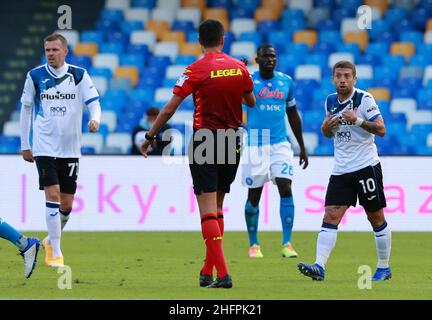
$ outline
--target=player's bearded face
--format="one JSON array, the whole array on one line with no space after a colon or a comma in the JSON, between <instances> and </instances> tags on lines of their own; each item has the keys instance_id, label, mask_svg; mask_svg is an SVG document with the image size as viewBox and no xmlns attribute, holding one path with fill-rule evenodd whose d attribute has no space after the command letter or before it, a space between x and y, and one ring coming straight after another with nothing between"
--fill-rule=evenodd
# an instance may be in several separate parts
<instances>
[{"instance_id":1,"label":"player's bearded face","mask_svg":"<svg viewBox=\"0 0 432 320\"><path fill-rule=\"evenodd\" d=\"M266 70L264 71L272 72L275 68L277 61L277 57L274 48L264 48L266 49L262 49L261 53L258 57L257 59L257 63L259 64L261 70Z\"/></svg>"},{"instance_id":2,"label":"player's bearded face","mask_svg":"<svg viewBox=\"0 0 432 320\"><path fill-rule=\"evenodd\" d=\"M68 51L67 47L64 47L64 46L60 40L57 40L53 41L49 41L45 42L44 46L45 48L45 55L48 63L51 67L56 68L60 67L64 64L66 55L67 55Z\"/></svg>"},{"instance_id":3,"label":"player's bearded face","mask_svg":"<svg viewBox=\"0 0 432 320\"><path fill-rule=\"evenodd\" d=\"M356 78L353 74L352 70L348 68L338 68L334 70L333 81L336 88L337 93L341 95L347 95L351 93L353 89L356 82Z\"/></svg>"}]
</instances>

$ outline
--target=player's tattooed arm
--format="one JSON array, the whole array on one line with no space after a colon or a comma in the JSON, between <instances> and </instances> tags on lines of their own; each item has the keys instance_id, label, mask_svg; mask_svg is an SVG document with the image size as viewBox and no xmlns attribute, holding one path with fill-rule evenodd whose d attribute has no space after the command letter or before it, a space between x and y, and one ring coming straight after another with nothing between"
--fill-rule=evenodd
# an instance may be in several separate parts
<instances>
[{"instance_id":1,"label":"player's tattooed arm","mask_svg":"<svg viewBox=\"0 0 432 320\"><path fill-rule=\"evenodd\" d=\"M330 138L334 136L333 130L338 126L339 120L338 116L334 115L327 115L324 120L321 127L321 131L324 136L328 138Z\"/></svg>"},{"instance_id":2,"label":"player's tattooed arm","mask_svg":"<svg viewBox=\"0 0 432 320\"><path fill-rule=\"evenodd\" d=\"M379 117L372 121L363 121L360 125L360 127L367 131L371 133L379 136L382 137L385 135L386 131L385 125L382 117Z\"/></svg>"},{"instance_id":3,"label":"player's tattooed arm","mask_svg":"<svg viewBox=\"0 0 432 320\"><path fill-rule=\"evenodd\" d=\"M379 136L382 137L384 136L386 131L384 123L382 116L377 117L377 118L372 121L369 121L358 118L356 114L353 110L348 110L342 113L343 116L346 120L351 122L357 126L358 126L371 133Z\"/></svg>"}]
</instances>

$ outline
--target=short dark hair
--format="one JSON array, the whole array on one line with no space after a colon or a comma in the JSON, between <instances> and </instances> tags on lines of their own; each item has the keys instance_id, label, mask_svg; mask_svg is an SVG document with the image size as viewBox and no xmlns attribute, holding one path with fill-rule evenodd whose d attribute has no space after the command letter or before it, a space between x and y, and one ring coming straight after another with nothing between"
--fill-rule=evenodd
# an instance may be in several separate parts
<instances>
[{"instance_id":1,"label":"short dark hair","mask_svg":"<svg viewBox=\"0 0 432 320\"><path fill-rule=\"evenodd\" d=\"M221 39L224 35L224 28L221 22L217 20L208 19L202 22L199 26L199 38L200 44L206 48L211 47L216 47L221 43Z\"/></svg>"},{"instance_id":2,"label":"short dark hair","mask_svg":"<svg viewBox=\"0 0 432 320\"><path fill-rule=\"evenodd\" d=\"M354 64L349 61L342 60L342 61L337 62L333 67L332 71L332 75L334 75L336 67L337 68L347 68L352 70L354 78L356 75L356 68Z\"/></svg>"},{"instance_id":3,"label":"short dark hair","mask_svg":"<svg viewBox=\"0 0 432 320\"><path fill-rule=\"evenodd\" d=\"M274 46L270 44L264 44L260 45L257 49L257 53L256 51L257 56L259 56L261 51L265 49L273 48L274 50Z\"/></svg>"},{"instance_id":4,"label":"short dark hair","mask_svg":"<svg viewBox=\"0 0 432 320\"><path fill-rule=\"evenodd\" d=\"M59 40L61 41L63 46L66 47L67 47L67 41L65 37L60 34L56 33L53 33L44 38L44 43L47 42Z\"/></svg>"},{"instance_id":5,"label":"short dark hair","mask_svg":"<svg viewBox=\"0 0 432 320\"><path fill-rule=\"evenodd\" d=\"M148 109L146 113L147 116L152 116L157 117L159 113L160 109L159 111L159 108L155 107L152 107Z\"/></svg>"}]
</instances>

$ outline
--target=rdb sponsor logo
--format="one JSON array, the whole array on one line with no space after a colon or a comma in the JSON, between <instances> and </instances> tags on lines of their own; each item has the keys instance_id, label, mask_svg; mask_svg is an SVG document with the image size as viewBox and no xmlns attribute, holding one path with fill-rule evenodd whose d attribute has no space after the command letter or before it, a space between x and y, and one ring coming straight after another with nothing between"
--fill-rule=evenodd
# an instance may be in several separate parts
<instances>
[{"instance_id":1,"label":"rdb sponsor logo","mask_svg":"<svg viewBox=\"0 0 432 320\"><path fill-rule=\"evenodd\" d=\"M337 132L337 141L340 142L349 142L351 139L351 132L349 131L343 131L341 132Z\"/></svg>"},{"instance_id":2,"label":"rdb sponsor logo","mask_svg":"<svg viewBox=\"0 0 432 320\"><path fill-rule=\"evenodd\" d=\"M51 116L65 116L67 109L67 108L63 106L64 107L52 107L50 108Z\"/></svg>"}]
</instances>

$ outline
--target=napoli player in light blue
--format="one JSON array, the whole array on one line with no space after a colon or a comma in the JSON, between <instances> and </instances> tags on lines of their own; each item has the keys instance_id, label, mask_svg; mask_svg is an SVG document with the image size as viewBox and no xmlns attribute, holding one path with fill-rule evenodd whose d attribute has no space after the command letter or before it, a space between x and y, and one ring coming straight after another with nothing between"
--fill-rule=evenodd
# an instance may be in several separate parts
<instances>
[{"instance_id":1,"label":"napoli player in light blue","mask_svg":"<svg viewBox=\"0 0 432 320\"><path fill-rule=\"evenodd\" d=\"M28 238L23 235L10 225L0 218L0 237L5 239L9 241L13 244L19 249L20 253L24 260L25 269L24 272L24 276L29 279L35 267L37 259L37 255L39 250L40 245L40 241L36 238Z\"/></svg>"},{"instance_id":2,"label":"napoli player in light blue","mask_svg":"<svg viewBox=\"0 0 432 320\"><path fill-rule=\"evenodd\" d=\"M248 142L243 154L242 177L242 184L248 188L248 197L245 207L245 217L249 239L249 258L263 258L258 237L259 203L265 182L270 180L277 185L280 196L280 214L283 234L282 245L282 257L295 257L299 256L291 244L291 238L294 219L294 204L291 186L294 168L293 163L293 152L287 138L285 120L286 115L300 148L299 163L304 170L308 165L308 157L303 141L301 120L297 111L296 104L293 93L293 80L288 75L274 71L277 63L276 50L270 44L264 44L258 48L256 61L260 70L252 74L254 85L254 92L257 100L255 108L247 108L247 118Z\"/></svg>"}]
</instances>

